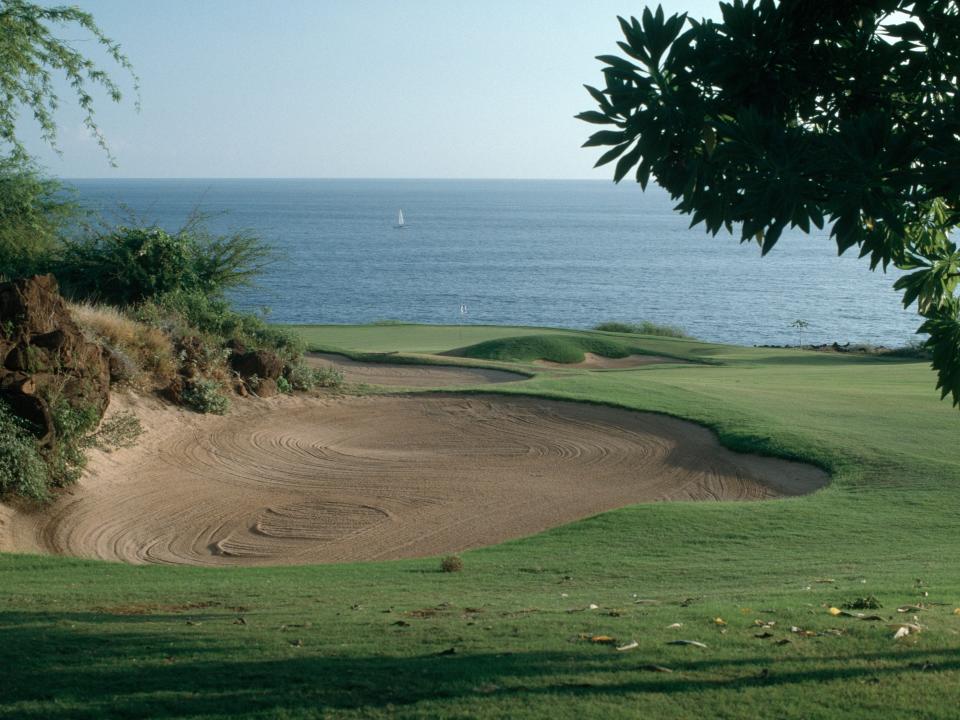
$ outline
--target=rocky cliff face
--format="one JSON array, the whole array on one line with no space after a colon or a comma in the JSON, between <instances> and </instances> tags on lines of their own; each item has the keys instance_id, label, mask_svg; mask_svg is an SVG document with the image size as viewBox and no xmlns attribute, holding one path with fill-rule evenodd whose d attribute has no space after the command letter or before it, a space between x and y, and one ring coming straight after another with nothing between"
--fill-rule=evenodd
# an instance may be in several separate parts
<instances>
[{"instance_id":1,"label":"rocky cliff face","mask_svg":"<svg viewBox=\"0 0 960 720\"><path fill-rule=\"evenodd\" d=\"M88 341L71 317L53 276L47 274L0 284L0 395L18 415L31 422L43 447L52 448L57 440L51 409L52 402L65 401L78 411L93 407L101 417L109 404L109 360L101 346Z\"/></svg>"}]
</instances>

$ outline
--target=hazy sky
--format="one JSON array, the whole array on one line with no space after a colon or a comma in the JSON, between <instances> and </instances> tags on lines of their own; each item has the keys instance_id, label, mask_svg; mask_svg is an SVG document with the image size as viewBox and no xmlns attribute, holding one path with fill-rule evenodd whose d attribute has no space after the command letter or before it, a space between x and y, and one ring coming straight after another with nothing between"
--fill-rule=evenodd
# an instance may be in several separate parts
<instances>
[{"instance_id":1,"label":"hazy sky","mask_svg":"<svg viewBox=\"0 0 960 720\"><path fill-rule=\"evenodd\" d=\"M607 177L610 170L590 170L598 151L578 148L592 129L572 116L593 106L582 85L601 83L600 63L593 56L615 51L620 32L615 15L641 14L643 3L618 0L148 0L73 0L92 13L105 32L121 43L142 81L142 110L136 114L130 93L119 107L98 96L97 116L120 165L114 170L83 128L67 87L61 87L60 158L44 147L31 120L22 120L22 136L50 173L64 177L318 177L563 178ZM667 12L686 11L697 17L717 15L716 0L664 2ZM97 47L75 30L60 33L86 53ZM117 78L130 85L115 66L106 65Z\"/></svg>"}]
</instances>

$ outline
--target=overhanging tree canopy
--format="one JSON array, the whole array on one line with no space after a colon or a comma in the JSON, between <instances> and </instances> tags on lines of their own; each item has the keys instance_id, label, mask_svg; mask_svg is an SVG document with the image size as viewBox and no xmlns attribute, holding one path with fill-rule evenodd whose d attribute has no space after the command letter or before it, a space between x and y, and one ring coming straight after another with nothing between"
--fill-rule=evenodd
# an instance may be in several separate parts
<instances>
[{"instance_id":1,"label":"overhanging tree canopy","mask_svg":"<svg viewBox=\"0 0 960 720\"><path fill-rule=\"evenodd\" d=\"M713 233L740 230L741 242L756 241L766 255L788 226L803 229L829 227L841 253L855 247L874 269L891 265L911 272L896 281L906 307L916 303L942 394L960 405L960 254L949 233L960 224L960 15L957 0L852 0L846 3L802 0L721 3L722 22L644 10L641 20L618 18L626 41L617 43L626 56L603 55L605 88L587 88L600 108L577 116L587 122L612 126L592 134L585 146L612 146L596 164L616 162L613 179L618 182L631 173L644 188L651 177L678 201L676 208Z\"/></svg>"},{"instance_id":2,"label":"overhanging tree canopy","mask_svg":"<svg viewBox=\"0 0 960 720\"><path fill-rule=\"evenodd\" d=\"M121 68L130 73L136 92L138 80L127 57L121 51L120 46L102 32L90 14L75 7L48 7L24 0L0 0L0 147L16 158L26 158L26 150L17 135L17 121L21 110L28 110L40 126L43 138L56 149L56 124L53 118L60 102L53 85L54 74L62 74L69 83L84 114L84 124L113 162L107 143L94 118L94 100L89 91L90 87L99 85L115 103L123 97L120 88L107 72L55 34L53 28L75 28L87 32Z\"/></svg>"}]
</instances>

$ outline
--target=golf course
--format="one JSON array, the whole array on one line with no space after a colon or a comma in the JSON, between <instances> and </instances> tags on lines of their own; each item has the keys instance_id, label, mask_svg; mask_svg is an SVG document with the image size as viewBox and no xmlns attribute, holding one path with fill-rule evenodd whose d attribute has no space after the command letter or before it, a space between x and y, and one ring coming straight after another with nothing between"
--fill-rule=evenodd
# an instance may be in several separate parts
<instances>
[{"instance_id":1,"label":"golf course","mask_svg":"<svg viewBox=\"0 0 960 720\"><path fill-rule=\"evenodd\" d=\"M114 402L141 415L146 432L136 447L94 454L86 477L46 508L0 506L0 657L0 718L167 717L171 718L474 717L623 717L837 717L955 717L960 681L960 501L960 415L934 393L930 363L906 358L711 344L691 339L550 328L381 324L294 327L309 347L308 362L342 368L345 385L307 395L242 400L225 417L201 416L132 394Z\"/></svg>"}]
</instances>

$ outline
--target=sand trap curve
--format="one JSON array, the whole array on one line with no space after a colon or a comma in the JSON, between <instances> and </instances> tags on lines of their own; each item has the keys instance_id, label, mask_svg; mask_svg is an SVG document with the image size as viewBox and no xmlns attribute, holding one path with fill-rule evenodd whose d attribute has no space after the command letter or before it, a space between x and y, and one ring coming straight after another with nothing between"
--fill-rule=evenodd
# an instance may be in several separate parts
<instances>
[{"instance_id":1,"label":"sand trap curve","mask_svg":"<svg viewBox=\"0 0 960 720\"><path fill-rule=\"evenodd\" d=\"M371 362L360 362L341 355L326 353L306 353L304 362L313 367L334 367L342 371L347 382L393 386L416 387L448 387L519 381L527 379L525 375L504 371L480 368Z\"/></svg>"},{"instance_id":2,"label":"sand trap curve","mask_svg":"<svg viewBox=\"0 0 960 720\"><path fill-rule=\"evenodd\" d=\"M517 397L434 395L247 401L227 418L203 417L141 401L136 410L149 430L139 447L93 458L91 474L42 515L0 507L0 550L51 553L134 562L239 565L297 564L412 557L459 551L526 535L624 505L657 500L760 499L811 492L829 482L825 472L803 464L734 453L722 448L708 430L676 419L597 406Z\"/></svg>"},{"instance_id":3,"label":"sand trap curve","mask_svg":"<svg viewBox=\"0 0 960 720\"><path fill-rule=\"evenodd\" d=\"M617 369L631 368L655 364L691 364L687 361L663 356L635 354L620 358L610 358L585 351L583 361L576 363L562 363L546 360L536 360L536 364L554 368Z\"/></svg>"}]
</instances>

